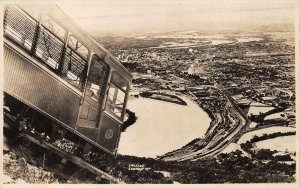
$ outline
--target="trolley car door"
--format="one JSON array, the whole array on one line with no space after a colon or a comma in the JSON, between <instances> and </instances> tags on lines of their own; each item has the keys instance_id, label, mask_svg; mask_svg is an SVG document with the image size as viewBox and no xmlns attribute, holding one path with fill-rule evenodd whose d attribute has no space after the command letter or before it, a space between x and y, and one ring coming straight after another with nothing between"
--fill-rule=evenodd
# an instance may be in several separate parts
<instances>
[{"instance_id":1,"label":"trolley car door","mask_svg":"<svg viewBox=\"0 0 300 188\"><path fill-rule=\"evenodd\" d=\"M92 59L91 64L89 71L84 100L80 108L80 110L77 123L76 130L83 134L89 138L95 141L97 137L98 123L100 115L99 116L100 111L100 107L103 99L106 82L108 71L107 65L102 62L95 54Z\"/></svg>"},{"instance_id":2,"label":"trolley car door","mask_svg":"<svg viewBox=\"0 0 300 188\"><path fill-rule=\"evenodd\" d=\"M122 75L117 72L113 72L111 78L109 87L107 95L105 109L102 115L99 131L97 139L97 143L111 153L116 154L118 146L121 130L122 125L124 117L124 113L126 108L126 100L129 86L127 81Z\"/></svg>"}]
</instances>

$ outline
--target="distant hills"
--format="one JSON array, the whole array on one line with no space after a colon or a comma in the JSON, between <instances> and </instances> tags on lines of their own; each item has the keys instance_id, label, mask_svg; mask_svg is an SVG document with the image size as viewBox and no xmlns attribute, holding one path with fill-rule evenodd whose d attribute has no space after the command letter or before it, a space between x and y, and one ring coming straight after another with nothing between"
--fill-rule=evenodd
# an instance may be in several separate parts
<instances>
[{"instance_id":1,"label":"distant hills","mask_svg":"<svg viewBox=\"0 0 300 188\"><path fill-rule=\"evenodd\" d=\"M263 25L259 27L261 28L258 28L262 31L273 32L290 32L294 31L294 25L292 24L272 24L270 25Z\"/></svg>"},{"instance_id":2,"label":"distant hills","mask_svg":"<svg viewBox=\"0 0 300 188\"><path fill-rule=\"evenodd\" d=\"M172 34L176 35L177 34L181 34L194 36L203 35L212 35L217 34L230 36L233 35L243 35L259 33L261 34L265 32L294 32L294 25L285 23L278 23L276 24L267 24L256 26L238 28L236 27L231 27L215 28L215 29L207 27L208 28L201 28L197 30L195 29L188 31L180 30L155 33L150 33L146 34L142 33L140 35L114 36L108 36L94 35L93 38L98 42L108 49L112 50L117 47L119 49L136 49L143 48L156 47L165 42L169 40L172 41L172 38L157 38L153 36L162 35L168 35L172 36ZM136 36L144 36L140 38Z\"/></svg>"},{"instance_id":3,"label":"distant hills","mask_svg":"<svg viewBox=\"0 0 300 188\"><path fill-rule=\"evenodd\" d=\"M158 46L160 43L160 41L156 40L149 40L139 39L132 37L111 36L109 36L99 37L95 36L93 38L98 42L104 46L105 48L112 49L116 46L120 49L133 48L144 48Z\"/></svg>"}]
</instances>

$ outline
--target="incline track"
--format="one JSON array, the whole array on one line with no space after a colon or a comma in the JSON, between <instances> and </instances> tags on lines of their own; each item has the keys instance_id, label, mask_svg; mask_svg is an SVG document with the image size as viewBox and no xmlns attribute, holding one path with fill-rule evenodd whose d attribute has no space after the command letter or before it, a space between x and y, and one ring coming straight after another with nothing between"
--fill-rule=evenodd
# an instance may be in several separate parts
<instances>
[{"instance_id":1,"label":"incline track","mask_svg":"<svg viewBox=\"0 0 300 188\"><path fill-rule=\"evenodd\" d=\"M80 158L74 155L68 153L48 142L44 139L36 135L23 132L17 133L18 131L14 128L18 127L16 125L12 125L11 126L12 122L7 122L7 120L4 124L4 150L9 150L9 148L18 148L22 151L19 157L24 157L23 149L24 151L24 149L18 141L15 141L22 139L34 144L38 147L39 147L45 150L49 153L53 154L61 158L65 161L68 161L77 166L77 168L85 170L95 175L95 177L100 177L107 180L112 183L117 183L119 184L124 183L117 178L102 170L92 165ZM66 176L60 172L59 175L62 176ZM34 156L30 156L30 158L34 158ZM58 164L59 167L62 164ZM18 152L15 153L18 155Z\"/></svg>"}]
</instances>

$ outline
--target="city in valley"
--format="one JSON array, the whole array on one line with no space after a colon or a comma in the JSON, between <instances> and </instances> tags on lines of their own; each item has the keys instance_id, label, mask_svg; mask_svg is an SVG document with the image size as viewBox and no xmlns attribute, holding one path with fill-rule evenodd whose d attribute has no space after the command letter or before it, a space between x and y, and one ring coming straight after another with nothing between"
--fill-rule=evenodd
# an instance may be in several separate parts
<instances>
[{"instance_id":1,"label":"city in valley","mask_svg":"<svg viewBox=\"0 0 300 188\"><path fill-rule=\"evenodd\" d=\"M131 92L131 99L128 104L128 109L134 111L137 116L136 124L130 125L121 137L119 152L143 157L156 156L160 163L164 163L165 167L159 167L160 170L173 174L178 182L184 175L184 170L169 170L174 163L180 168L187 164L197 164L201 170L203 165L200 161L210 159L219 165L228 165L234 168L243 168L238 171L239 175L232 176L226 181L240 182L249 181L258 182L281 181L286 182L294 181L295 176L292 172L295 167L296 151L295 145L296 141L295 112L295 61L294 36L291 28L278 29L278 26L274 25L255 29L249 29L241 31L230 30L210 32L182 31L126 37L111 37L97 38L134 76ZM188 113L183 116L165 106L168 102L174 105L187 105L176 102L175 97L190 101L206 112L208 116L197 122L199 127L204 126L206 130L198 133L186 143L180 143L181 147L173 149L159 156L159 149L165 145L169 146L177 138L171 133L163 133L167 126L177 130L176 122L169 125L165 119L190 119ZM250 170L258 170L253 167L258 164L268 167L258 167L260 169L278 165L276 173L269 170L265 173L272 174L272 180L261 175L251 180L239 173L247 173L248 165L252 166ZM197 180L196 176L182 181L184 182L195 181L199 183L222 181L220 180ZM164 142L159 143L161 147L152 146L158 144L155 140L159 138L159 134L164 134ZM147 100L164 100L156 106L148 105ZM130 104L136 100L143 100L147 103L135 103L135 105L143 105L142 109ZM167 113L168 109L172 111L170 116L160 117L159 113ZM158 119L155 131L151 131L154 119ZM144 114L151 113L151 119L143 119ZM189 127L189 123L180 122L180 126ZM137 126L145 126L139 133ZM209 118L211 122L205 124L205 118ZM151 151L155 154L143 154L143 150L146 153ZM130 136L135 136L134 142L130 140ZM147 136L142 133L147 130ZM137 150L135 153L127 150ZM162 112L157 108L163 108ZM182 131L180 135L186 135Z\"/></svg>"},{"instance_id":2,"label":"city in valley","mask_svg":"<svg viewBox=\"0 0 300 188\"><path fill-rule=\"evenodd\" d=\"M131 0L117 3L106 2L97 3L59 3L50 9L24 5L6 6L3 24L4 38L4 103L3 174L4 184L19 183L105 184L116 183L139 184L197 184L220 183L288 183L293 186L296 182L297 143L295 58L297 49L294 23L294 4L276 0L247 2L235 0L231 2L209 1L176 1L148 2Z\"/></svg>"}]
</instances>

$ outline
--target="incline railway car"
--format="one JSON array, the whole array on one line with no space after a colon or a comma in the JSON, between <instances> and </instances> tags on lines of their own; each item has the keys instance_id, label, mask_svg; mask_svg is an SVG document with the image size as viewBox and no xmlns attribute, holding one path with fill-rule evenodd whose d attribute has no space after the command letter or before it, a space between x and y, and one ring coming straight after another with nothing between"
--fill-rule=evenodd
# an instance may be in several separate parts
<instances>
[{"instance_id":1,"label":"incline railway car","mask_svg":"<svg viewBox=\"0 0 300 188\"><path fill-rule=\"evenodd\" d=\"M4 112L8 112L18 122L25 120L37 131L45 134L52 139L59 136L70 134L83 140L91 146L95 146L111 154L116 154L121 130L124 119L128 94L132 76L115 58L78 26L55 5L48 6L30 5L5 5L4 10L3 30L4 38L4 104L5 108Z\"/></svg>"}]
</instances>

